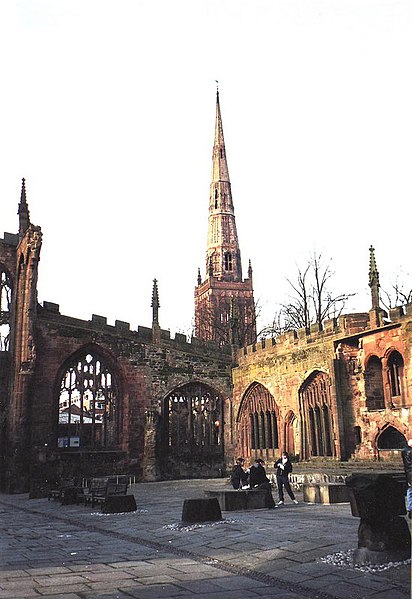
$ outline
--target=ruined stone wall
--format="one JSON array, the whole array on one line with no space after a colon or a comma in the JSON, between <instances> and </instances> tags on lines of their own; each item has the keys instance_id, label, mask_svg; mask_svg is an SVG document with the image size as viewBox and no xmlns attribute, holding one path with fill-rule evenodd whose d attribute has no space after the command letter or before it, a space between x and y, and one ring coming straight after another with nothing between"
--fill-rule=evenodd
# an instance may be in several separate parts
<instances>
[{"instance_id":1,"label":"ruined stone wall","mask_svg":"<svg viewBox=\"0 0 412 599\"><path fill-rule=\"evenodd\" d=\"M260 383L271 393L279 408L279 448L284 441L283 430L285 418L291 410L299 419L299 440L302 447L303 425L299 394L302 385L312 372L317 370L325 372L330 376L333 415L334 439L337 459L379 460L393 457L399 460L398 452L379 450L379 436L390 426L406 438L412 437L412 349L412 305L391 311L391 322L373 331L366 314L343 315L336 323L328 321L323 332L317 332L313 326L308 334L304 331L292 332L281 336L276 340L266 340L239 352L238 365L233 371L233 418L234 452L239 450L239 430L236 422L243 399L252 383ZM375 356L381 367L384 406L380 410L368 407L365 385L365 368L371 356ZM401 396L391 397L389 377L389 366L390 354L396 350L402 357L404 365L401 378Z\"/></svg>"},{"instance_id":2,"label":"ruined stone wall","mask_svg":"<svg viewBox=\"0 0 412 599\"><path fill-rule=\"evenodd\" d=\"M36 328L37 358L30 403L31 443L33 451L32 476L41 478L43 472L63 474L71 469L78 474L80 469L84 475L97 474L96 470L106 474L109 468L114 472L126 472L139 477L162 478L160 433L152 428L154 420L158 428L162 426L162 401L175 388L193 381L200 381L216 390L227 405L231 392L230 367L230 353L217 350L215 346L197 341L188 344L184 335L178 335L172 340L169 332L160 330L160 338L157 344L152 342L152 329L141 327L136 331L130 331L128 323L116 321L115 326L107 325L106 318L94 315L91 321L84 321L60 315L58 305L44 301L44 307L39 307ZM81 350L95 351L103 356L119 383L121 399L121 431L118 451L108 453L104 460L104 452L90 452L79 450L57 449L58 399L61 378L70 359Z\"/></svg>"},{"instance_id":3,"label":"ruined stone wall","mask_svg":"<svg viewBox=\"0 0 412 599\"><path fill-rule=\"evenodd\" d=\"M240 351L238 357L238 365L233 371L233 383L234 387L233 402L233 424L236 440L239 436L236 421L239 415L242 400L251 384L256 382L260 383L270 392L279 408L279 448L284 448L283 425L287 416L291 411L298 417L300 412L299 403L299 391L303 383L311 373L317 370L328 374L331 381L331 393L335 398L334 358L335 360L334 343L338 335L326 333L313 339L307 337L301 330L300 337L292 332L281 336L277 341L268 340L246 348L246 352ZM335 402L334 419L337 448L337 456L341 457L339 435L340 431L338 410ZM302 439L297 440L297 453L301 454ZM267 457L263 451L263 458Z\"/></svg>"}]
</instances>

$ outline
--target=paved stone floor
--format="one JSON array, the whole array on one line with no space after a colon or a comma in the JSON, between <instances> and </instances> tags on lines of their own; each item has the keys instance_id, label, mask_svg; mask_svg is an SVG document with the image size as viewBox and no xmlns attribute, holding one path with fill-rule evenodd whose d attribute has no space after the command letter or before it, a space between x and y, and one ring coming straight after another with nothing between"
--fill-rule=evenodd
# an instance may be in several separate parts
<instances>
[{"instance_id":1,"label":"paved stone floor","mask_svg":"<svg viewBox=\"0 0 412 599\"><path fill-rule=\"evenodd\" d=\"M227 487L227 482L221 479L137 484L132 487L138 506L138 512L106 515L82 506L64 506L46 499L29 500L27 495L0 495L0 598L39 597L73 599L101 598L106 599L192 598L199 599L277 598L282 599L406 599L410 597L410 566L406 564L379 572L366 572L321 561L323 557L356 548L359 519L352 517L349 505L292 504L287 498L286 504L274 510L254 510L242 512L224 512L224 520L218 523L183 527L180 522L184 498L203 497L203 490Z\"/></svg>"}]
</instances>

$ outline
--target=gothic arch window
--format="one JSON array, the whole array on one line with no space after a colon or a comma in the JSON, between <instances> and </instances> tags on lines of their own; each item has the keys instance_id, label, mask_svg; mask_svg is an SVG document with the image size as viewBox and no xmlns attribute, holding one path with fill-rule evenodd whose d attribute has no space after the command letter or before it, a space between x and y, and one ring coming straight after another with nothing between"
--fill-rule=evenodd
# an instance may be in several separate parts
<instances>
[{"instance_id":1,"label":"gothic arch window","mask_svg":"<svg viewBox=\"0 0 412 599\"><path fill-rule=\"evenodd\" d=\"M232 260L232 256L231 252L226 252L224 256L224 267L226 271L232 271L233 267Z\"/></svg>"},{"instance_id":2,"label":"gothic arch window","mask_svg":"<svg viewBox=\"0 0 412 599\"><path fill-rule=\"evenodd\" d=\"M166 443L170 449L178 454L182 452L194 455L200 451L216 448L222 445L222 402L218 393L208 386L201 383L190 383L177 388L167 396L164 402Z\"/></svg>"},{"instance_id":3,"label":"gothic arch window","mask_svg":"<svg viewBox=\"0 0 412 599\"><path fill-rule=\"evenodd\" d=\"M94 449L115 448L118 444L119 409L118 400L118 387L114 376L103 358L91 351L80 354L70 362L60 380L59 401L58 447L69 447L90 448Z\"/></svg>"},{"instance_id":4,"label":"gothic arch window","mask_svg":"<svg viewBox=\"0 0 412 599\"><path fill-rule=\"evenodd\" d=\"M4 266L0 264L0 351L9 351L10 337L10 319L12 295L12 285L10 276Z\"/></svg>"},{"instance_id":5,"label":"gothic arch window","mask_svg":"<svg viewBox=\"0 0 412 599\"><path fill-rule=\"evenodd\" d=\"M404 361L402 355L396 350L391 352L387 361L388 378L390 393L391 398L401 398L402 394L402 381L404 373Z\"/></svg>"},{"instance_id":6,"label":"gothic arch window","mask_svg":"<svg viewBox=\"0 0 412 599\"><path fill-rule=\"evenodd\" d=\"M312 373L302 387L300 393L300 403L305 425L304 450L304 457L317 456L334 456L333 431L333 424L331 408L330 381L329 376L323 372L317 371Z\"/></svg>"},{"instance_id":7,"label":"gothic arch window","mask_svg":"<svg viewBox=\"0 0 412 599\"><path fill-rule=\"evenodd\" d=\"M244 457L250 457L253 452L258 453L262 450L265 450L267 458L275 456L275 450L279 448L278 435L278 430L279 410L273 397L265 387L259 383L254 383L246 393L242 402L238 418L240 438L240 451Z\"/></svg>"},{"instance_id":8,"label":"gothic arch window","mask_svg":"<svg viewBox=\"0 0 412 599\"><path fill-rule=\"evenodd\" d=\"M376 355L372 355L368 360L365 368L364 375L365 384L366 406L369 410L381 410L385 408L383 383L382 372L382 364L380 359Z\"/></svg>"},{"instance_id":9,"label":"gothic arch window","mask_svg":"<svg viewBox=\"0 0 412 599\"><path fill-rule=\"evenodd\" d=\"M406 439L395 427L391 426L387 426L380 434L377 440L377 448L380 450L394 450L401 449L406 446Z\"/></svg>"}]
</instances>

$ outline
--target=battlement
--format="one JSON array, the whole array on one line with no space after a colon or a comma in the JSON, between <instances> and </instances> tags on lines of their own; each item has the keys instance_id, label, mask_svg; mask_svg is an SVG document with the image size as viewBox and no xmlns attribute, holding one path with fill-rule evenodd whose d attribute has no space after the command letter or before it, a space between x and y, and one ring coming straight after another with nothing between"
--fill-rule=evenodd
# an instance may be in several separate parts
<instances>
[{"instance_id":1,"label":"battlement","mask_svg":"<svg viewBox=\"0 0 412 599\"><path fill-rule=\"evenodd\" d=\"M13 245L11 246L17 247L17 246L19 242L19 235L6 232L4 232L4 237L0 239L0 243L4 243L8 245Z\"/></svg>"},{"instance_id":2,"label":"battlement","mask_svg":"<svg viewBox=\"0 0 412 599\"><path fill-rule=\"evenodd\" d=\"M60 305L53 302L44 301L43 305L39 305L38 310L39 319L55 323L58 326L62 326L94 331L104 334L113 335L129 338L145 344L154 344L153 333L152 328L139 325L137 330L131 330L130 323L116 319L114 326L107 323L107 317L99 315L93 314L90 320L84 320L73 317L63 315L60 311ZM225 360L231 357L231 346L221 347L216 343L209 341L204 341L193 337L189 339L183 333L177 333L172 338L169 330L159 329L159 339L158 344L190 353L217 354Z\"/></svg>"},{"instance_id":3,"label":"battlement","mask_svg":"<svg viewBox=\"0 0 412 599\"><path fill-rule=\"evenodd\" d=\"M320 332L317 324L311 325L309 331L301 329L286 332L275 338L269 338L263 339L256 343L240 349L238 353L239 360L244 356L275 349L276 353L282 354L290 351L297 346L306 346L324 340L346 337L367 333L371 328L369 313L352 313L342 315L335 319L326 320L323 324L323 328ZM389 313L390 321L381 326L400 323L404 320L412 318L412 303L411 303L391 309Z\"/></svg>"}]
</instances>

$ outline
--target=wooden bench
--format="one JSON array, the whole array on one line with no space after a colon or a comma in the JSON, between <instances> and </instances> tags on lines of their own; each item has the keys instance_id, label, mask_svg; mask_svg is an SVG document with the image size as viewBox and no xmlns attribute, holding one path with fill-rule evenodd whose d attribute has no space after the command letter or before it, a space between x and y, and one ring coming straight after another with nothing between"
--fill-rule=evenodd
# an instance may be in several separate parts
<instances>
[{"instance_id":1,"label":"wooden bench","mask_svg":"<svg viewBox=\"0 0 412 599\"><path fill-rule=\"evenodd\" d=\"M268 500L267 491L263 489L254 489L242 490L205 490L206 497L215 497L217 498L222 511L232 511L268 508Z\"/></svg>"},{"instance_id":2,"label":"wooden bench","mask_svg":"<svg viewBox=\"0 0 412 599\"><path fill-rule=\"evenodd\" d=\"M48 500L54 500L54 501L58 500L63 503L68 501L69 497L72 497L70 491L75 488L76 484L76 479L72 477L73 478L61 479L60 481L55 487L50 489L48 493Z\"/></svg>"},{"instance_id":3,"label":"wooden bench","mask_svg":"<svg viewBox=\"0 0 412 599\"><path fill-rule=\"evenodd\" d=\"M127 477L106 477L104 478L94 478L90 480L90 485L82 490L82 500L85 506L90 502L92 509L96 503L104 503L108 497L123 496L127 495L128 485Z\"/></svg>"}]
</instances>

